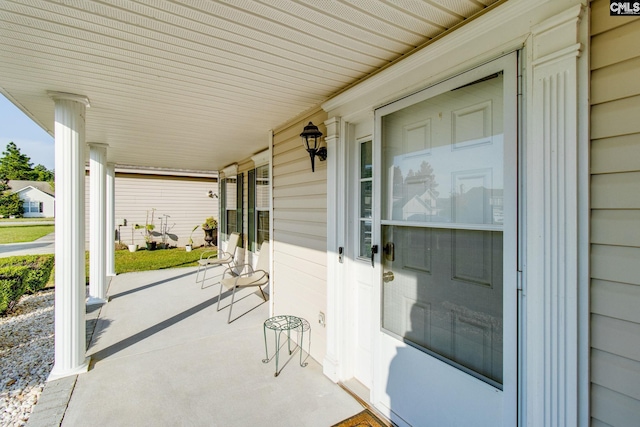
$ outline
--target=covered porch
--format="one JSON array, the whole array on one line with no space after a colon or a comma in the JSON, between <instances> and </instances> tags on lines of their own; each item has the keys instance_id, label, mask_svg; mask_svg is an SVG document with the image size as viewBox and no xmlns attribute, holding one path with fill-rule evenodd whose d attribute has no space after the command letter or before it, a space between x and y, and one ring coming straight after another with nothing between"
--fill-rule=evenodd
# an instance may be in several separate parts
<instances>
[{"instance_id":1,"label":"covered porch","mask_svg":"<svg viewBox=\"0 0 640 427\"><path fill-rule=\"evenodd\" d=\"M228 308L217 312L218 284L202 288L195 281L195 267L118 275L112 279L108 291L109 302L100 309L95 329L86 354L91 357L91 369L85 374L60 379L48 384L29 422L29 426L56 425L61 418L65 426L94 424L103 426L184 425L238 426L242 425L329 426L361 411L362 407L346 392L323 375L321 366L304 352L302 358L309 365L300 367L299 348L289 357L284 347L280 360L281 375L274 377L275 362L263 363L264 354L263 322L268 316L268 306L253 289L244 290L233 310L234 317L242 316L227 325ZM271 358L274 354L273 333L267 335ZM222 307L228 300L223 292Z\"/></svg>"}]
</instances>

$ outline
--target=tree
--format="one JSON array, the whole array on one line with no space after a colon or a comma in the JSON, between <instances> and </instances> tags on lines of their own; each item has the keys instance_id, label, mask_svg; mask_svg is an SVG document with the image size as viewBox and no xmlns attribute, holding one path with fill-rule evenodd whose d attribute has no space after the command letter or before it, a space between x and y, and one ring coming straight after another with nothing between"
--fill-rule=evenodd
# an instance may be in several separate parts
<instances>
[{"instance_id":1,"label":"tree","mask_svg":"<svg viewBox=\"0 0 640 427\"><path fill-rule=\"evenodd\" d=\"M4 217L8 217L13 215L20 218L23 214L24 210L23 206L23 202L16 193L11 194L5 194L0 197L0 216Z\"/></svg>"},{"instance_id":2,"label":"tree","mask_svg":"<svg viewBox=\"0 0 640 427\"><path fill-rule=\"evenodd\" d=\"M49 170L44 166L40 164L39 164L34 167L33 172L35 182L36 181L43 181L50 182L54 181L54 172Z\"/></svg>"},{"instance_id":3,"label":"tree","mask_svg":"<svg viewBox=\"0 0 640 427\"><path fill-rule=\"evenodd\" d=\"M9 142L0 160L0 180L22 180L45 181L51 182L54 181L54 172L49 170L44 166L39 164L34 168L28 156L21 153L20 148L13 142Z\"/></svg>"},{"instance_id":4,"label":"tree","mask_svg":"<svg viewBox=\"0 0 640 427\"><path fill-rule=\"evenodd\" d=\"M21 153L21 152L14 142L9 142L6 148L6 151L2 152L3 156L0 160L0 176L9 180L33 180L34 176L31 162L29 157Z\"/></svg>"}]
</instances>

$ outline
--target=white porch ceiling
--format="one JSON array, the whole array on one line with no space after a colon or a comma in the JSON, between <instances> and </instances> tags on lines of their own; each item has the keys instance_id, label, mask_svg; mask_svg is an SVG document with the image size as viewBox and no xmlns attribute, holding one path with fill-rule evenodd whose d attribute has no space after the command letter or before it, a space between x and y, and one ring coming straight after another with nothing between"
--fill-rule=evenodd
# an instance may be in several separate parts
<instances>
[{"instance_id":1,"label":"white porch ceiling","mask_svg":"<svg viewBox=\"0 0 640 427\"><path fill-rule=\"evenodd\" d=\"M216 170L250 155L268 146L268 131L323 102L334 95L501 0L102 0L0 0L0 91L53 136L55 106L46 91L68 92L88 97L91 105L86 116L86 142L107 143L109 162L126 165L203 170Z\"/></svg>"}]
</instances>

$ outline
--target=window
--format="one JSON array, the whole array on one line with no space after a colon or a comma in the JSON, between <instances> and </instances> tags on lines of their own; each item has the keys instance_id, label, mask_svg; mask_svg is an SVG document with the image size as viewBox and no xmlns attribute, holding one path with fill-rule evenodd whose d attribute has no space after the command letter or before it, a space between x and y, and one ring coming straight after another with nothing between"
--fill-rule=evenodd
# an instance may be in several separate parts
<instances>
[{"instance_id":1,"label":"window","mask_svg":"<svg viewBox=\"0 0 640 427\"><path fill-rule=\"evenodd\" d=\"M359 257L371 258L371 252L372 212L372 186L373 182L372 163L372 141L367 141L360 144L360 162L359 181L360 193L359 216Z\"/></svg>"},{"instance_id":2,"label":"window","mask_svg":"<svg viewBox=\"0 0 640 427\"><path fill-rule=\"evenodd\" d=\"M248 214L249 218L249 234L250 250L254 252L259 248L263 241L269 240L269 220L270 198L269 194L270 186L268 165L262 165L249 172L248 193L249 210Z\"/></svg>"},{"instance_id":3,"label":"window","mask_svg":"<svg viewBox=\"0 0 640 427\"><path fill-rule=\"evenodd\" d=\"M43 203L44 202L31 201L26 201L23 203L24 213L43 213L44 208Z\"/></svg>"},{"instance_id":4,"label":"window","mask_svg":"<svg viewBox=\"0 0 640 427\"><path fill-rule=\"evenodd\" d=\"M227 177L221 180L220 189L221 226L222 240L226 241L231 233L235 232L242 233L242 208L243 204L242 199L243 174L238 174L237 176Z\"/></svg>"}]
</instances>

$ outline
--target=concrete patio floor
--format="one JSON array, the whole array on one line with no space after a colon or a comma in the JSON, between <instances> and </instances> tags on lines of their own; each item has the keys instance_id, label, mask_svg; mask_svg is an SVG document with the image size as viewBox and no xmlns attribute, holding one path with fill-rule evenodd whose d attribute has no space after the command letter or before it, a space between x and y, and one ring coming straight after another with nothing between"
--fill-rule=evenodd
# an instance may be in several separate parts
<instances>
[{"instance_id":1,"label":"concrete patio floor","mask_svg":"<svg viewBox=\"0 0 640 427\"><path fill-rule=\"evenodd\" d=\"M219 287L215 285L203 289L195 282L195 267L118 275L112 279L109 289L109 302L102 307L88 354L92 359L89 372L78 376L63 421L62 426L264 426L310 426L327 427L361 411L362 407L347 393L323 375L321 366L304 352L308 367L299 366L299 349L290 356L284 350L280 356L281 373L276 379L274 361L263 363L264 351L263 322L268 316L268 304L252 289L243 290L237 298L247 297L234 304L233 317L251 311L227 325L228 309L216 311ZM274 355L273 336L268 334L270 355Z\"/></svg>"}]
</instances>

